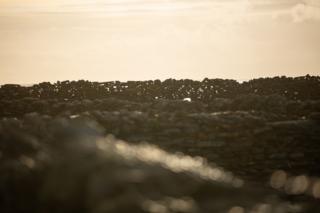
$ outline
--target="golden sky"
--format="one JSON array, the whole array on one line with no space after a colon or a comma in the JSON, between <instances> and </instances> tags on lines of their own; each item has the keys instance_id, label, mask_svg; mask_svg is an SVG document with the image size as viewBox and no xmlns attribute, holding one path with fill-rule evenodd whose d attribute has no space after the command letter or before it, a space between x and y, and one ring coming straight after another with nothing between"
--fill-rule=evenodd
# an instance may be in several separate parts
<instances>
[{"instance_id":1,"label":"golden sky","mask_svg":"<svg viewBox=\"0 0 320 213\"><path fill-rule=\"evenodd\" d=\"M248 79L258 77L281 75L295 76L309 74L320 75L320 0L62 0L0 0L0 84L9 83L35 83L43 81L71 80L84 79L101 81L118 80L134 80L176 78L202 79L206 77L217 78Z\"/></svg>"}]
</instances>

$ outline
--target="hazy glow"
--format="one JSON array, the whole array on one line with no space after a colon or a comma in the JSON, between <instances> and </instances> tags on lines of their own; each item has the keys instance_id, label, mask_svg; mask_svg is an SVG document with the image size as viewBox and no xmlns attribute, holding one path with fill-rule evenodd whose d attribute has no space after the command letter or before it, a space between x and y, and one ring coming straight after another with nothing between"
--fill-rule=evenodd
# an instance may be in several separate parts
<instances>
[{"instance_id":1,"label":"hazy glow","mask_svg":"<svg viewBox=\"0 0 320 213\"><path fill-rule=\"evenodd\" d=\"M320 75L320 0L123 0L0 0L0 83L29 83L73 79L83 79L103 81L114 80L133 80L175 78L184 78L201 79L205 77L213 78L217 77L226 78L245 79L264 76L285 75L293 76L309 74Z\"/></svg>"},{"instance_id":2,"label":"hazy glow","mask_svg":"<svg viewBox=\"0 0 320 213\"><path fill-rule=\"evenodd\" d=\"M111 134L105 138L97 140L96 145L100 150L109 152L111 151L119 154L128 160L128 162L132 162L137 160L145 162L151 164L159 165L165 168L177 173L186 172L200 177L204 179L215 181L223 182L231 184L235 187L242 187L244 183L241 179L237 178L221 169L217 167L213 167L208 164L204 158L198 157L192 157L182 154L170 154L163 150L156 147L156 146L148 144L130 145L125 142L120 140L116 140Z\"/></svg>"}]
</instances>

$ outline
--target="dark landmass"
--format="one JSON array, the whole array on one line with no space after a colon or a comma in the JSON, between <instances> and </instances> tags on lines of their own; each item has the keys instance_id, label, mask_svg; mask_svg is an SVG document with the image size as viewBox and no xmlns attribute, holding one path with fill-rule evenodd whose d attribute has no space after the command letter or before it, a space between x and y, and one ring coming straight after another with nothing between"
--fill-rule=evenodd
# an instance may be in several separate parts
<instances>
[{"instance_id":1,"label":"dark landmass","mask_svg":"<svg viewBox=\"0 0 320 213\"><path fill-rule=\"evenodd\" d=\"M0 92L0 212L192 212L228 212L232 213L253 212L319 212L320 184L320 77L305 76L295 78L279 77L257 79L242 83L231 80L207 79L200 81L170 79L163 81L108 82L68 81L54 83L42 83L28 87L16 85L2 85ZM109 135L125 141L119 141Z\"/></svg>"}]
</instances>

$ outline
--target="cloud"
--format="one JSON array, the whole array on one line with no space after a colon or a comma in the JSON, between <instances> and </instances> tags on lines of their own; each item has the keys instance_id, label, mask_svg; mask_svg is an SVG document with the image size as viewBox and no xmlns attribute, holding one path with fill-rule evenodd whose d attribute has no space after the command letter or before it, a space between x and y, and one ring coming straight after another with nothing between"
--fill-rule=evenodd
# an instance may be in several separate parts
<instances>
[{"instance_id":1,"label":"cloud","mask_svg":"<svg viewBox=\"0 0 320 213\"><path fill-rule=\"evenodd\" d=\"M270 14L272 14L272 18L278 20L287 20L291 22L298 23L304 22L307 21L320 21L320 0L300 0L300 1L293 4L289 7L277 10L271 11Z\"/></svg>"},{"instance_id":2,"label":"cloud","mask_svg":"<svg viewBox=\"0 0 320 213\"><path fill-rule=\"evenodd\" d=\"M301 22L309 20L319 20L320 22L320 0L310 0L306 1L302 4L298 4L291 9L291 14L294 22Z\"/></svg>"}]
</instances>

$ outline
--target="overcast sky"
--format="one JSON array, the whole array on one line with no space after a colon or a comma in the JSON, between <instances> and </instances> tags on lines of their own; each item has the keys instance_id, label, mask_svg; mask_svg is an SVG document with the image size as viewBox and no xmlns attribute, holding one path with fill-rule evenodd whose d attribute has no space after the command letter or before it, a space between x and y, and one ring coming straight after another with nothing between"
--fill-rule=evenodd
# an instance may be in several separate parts
<instances>
[{"instance_id":1,"label":"overcast sky","mask_svg":"<svg viewBox=\"0 0 320 213\"><path fill-rule=\"evenodd\" d=\"M202 79L206 77L217 78L249 79L259 77L282 75L295 76L308 74L320 76L320 0L0 0L0 84L9 83L19 83L26 84L47 81L88 79L96 81L161 79L170 78L180 78Z\"/></svg>"}]
</instances>

